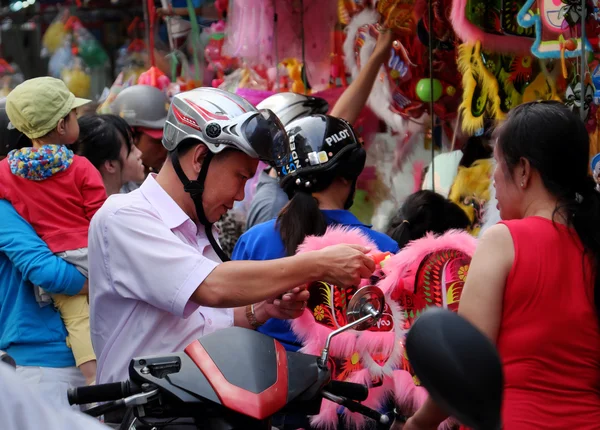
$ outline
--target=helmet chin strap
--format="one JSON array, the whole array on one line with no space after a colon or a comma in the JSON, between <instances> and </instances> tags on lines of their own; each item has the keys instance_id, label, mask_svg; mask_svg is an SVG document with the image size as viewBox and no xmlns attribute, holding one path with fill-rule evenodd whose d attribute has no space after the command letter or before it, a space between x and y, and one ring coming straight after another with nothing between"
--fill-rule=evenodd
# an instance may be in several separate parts
<instances>
[{"instance_id":1,"label":"helmet chin strap","mask_svg":"<svg viewBox=\"0 0 600 430\"><path fill-rule=\"evenodd\" d=\"M182 168L180 164L177 149L171 153L171 158L174 169L177 175L184 186L184 191L190 194L195 206L199 222L204 226L206 235L211 245L218 256L223 262L230 261L230 259L222 249L213 235L212 230L213 223L209 222L206 216L202 202L202 198L204 189L205 181L208 171L210 163L214 155L210 150L204 158L197 180L189 180Z\"/></svg>"}]
</instances>

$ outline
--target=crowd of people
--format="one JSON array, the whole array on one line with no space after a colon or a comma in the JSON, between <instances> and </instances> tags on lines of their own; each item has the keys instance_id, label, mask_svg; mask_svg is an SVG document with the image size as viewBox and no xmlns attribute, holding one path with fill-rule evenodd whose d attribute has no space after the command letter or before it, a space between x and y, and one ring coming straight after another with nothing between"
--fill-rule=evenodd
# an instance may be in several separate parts
<instances>
[{"instance_id":1,"label":"crowd of people","mask_svg":"<svg viewBox=\"0 0 600 430\"><path fill-rule=\"evenodd\" d=\"M302 286L320 279L335 285L354 285L371 275L376 266L366 247L341 244L297 255L296 250L308 235L322 235L330 224L359 229L381 250L393 253L429 233L469 228L471 222L459 205L427 189L410 195L394 215L385 234L361 222L349 211L367 155L353 125L366 102L381 64L386 62L393 35L383 33L368 63L331 110L324 100L290 93L275 95L256 108L237 95L208 87L176 95L170 101L156 88L138 85L120 92L112 106L113 114L76 114L88 101L75 98L61 81L46 77L28 80L11 92L0 109L0 332L0 347L14 358L20 379L57 410L68 406L66 392L71 387L125 380L131 357L181 351L194 339L232 325L257 330L280 341L291 352L301 347L288 322L302 314L309 296ZM502 421L507 429L567 428L592 429L600 422L600 333L599 329L600 197L588 172L589 139L583 122L566 107L558 102L535 102L515 107L493 136L495 168L493 179L502 222L486 230L478 242L458 311L496 343L506 372ZM245 225L228 231L223 219L237 201L244 200L247 181L256 174L260 160L265 162ZM448 417L430 399L404 424L405 429L433 429ZM277 424L283 428L309 428L304 418L293 416ZM119 422L121 413L106 416L107 421ZM14 428L27 428L25 414ZM48 406L35 412L48 414Z\"/></svg>"}]
</instances>

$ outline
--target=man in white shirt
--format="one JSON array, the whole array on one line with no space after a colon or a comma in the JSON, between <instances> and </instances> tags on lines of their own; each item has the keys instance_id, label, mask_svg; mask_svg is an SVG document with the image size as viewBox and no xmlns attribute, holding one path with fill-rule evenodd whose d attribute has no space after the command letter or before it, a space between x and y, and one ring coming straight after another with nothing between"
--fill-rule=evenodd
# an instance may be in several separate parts
<instances>
[{"instance_id":1,"label":"man in white shirt","mask_svg":"<svg viewBox=\"0 0 600 430\"><path fill-rule=\"evenodd\" d=\"M170 154L158 175L150 175L140 188L126 195L112 195L92 220L89 236L90 314L92 340L98 361L97 382L106 383L128 379L128 363L134 357L181 351L192 341L210 332L234 325L255 329L270 318L288 319L298 317L304 309L309 293L300 287L320 279L338 285L355 285L374 271L374 262L367 254L369 250L360 246L341 245L278 260L266 261L227 261L214 236L213 224L238 201L243 199L245 181L256 172L258 157L273 164L293 163L293 153L283 127L272 111L258 111L242 97L214 88L201 88L174 96L165 128L163 143Z\"/></svg>"}]
</instances>

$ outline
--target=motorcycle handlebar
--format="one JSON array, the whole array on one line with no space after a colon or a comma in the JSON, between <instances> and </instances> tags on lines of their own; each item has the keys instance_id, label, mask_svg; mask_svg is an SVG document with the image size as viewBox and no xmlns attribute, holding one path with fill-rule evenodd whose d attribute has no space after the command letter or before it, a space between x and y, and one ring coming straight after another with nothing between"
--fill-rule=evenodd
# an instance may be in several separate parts
<instances>
[{"instance_id":1,"label":"motorcycle handlebar","mask_svg":"<svg viewBox=\"0 0 600 430\"><path fill-rule=\"evenodd\" d=\"M360 384L348 382L332 380L327 385L324 389L330 393L335 395L356 401L363 401L367 399L369 393L367 386Z\"/></svg>"},{"instance_id":2,"label":"motorcycle handlebar","mask_svg":"<svg viewBox=\"0 0 600 430\"><path fill-rule=\"evenodd\" d=\"M122 381L124 382L119 382L80 387L70 388L68 391L68 400L70 405L76 405L112 401L121 399L142 392L141 388L129 381Z\"/></svg>"}]
</instances>

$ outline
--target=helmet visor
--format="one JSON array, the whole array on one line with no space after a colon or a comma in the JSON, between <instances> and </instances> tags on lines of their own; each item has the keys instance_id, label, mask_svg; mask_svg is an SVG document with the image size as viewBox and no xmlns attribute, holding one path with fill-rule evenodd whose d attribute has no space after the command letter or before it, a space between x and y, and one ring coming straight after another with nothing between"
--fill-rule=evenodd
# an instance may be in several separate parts
<instances>
[{"instance_id":1,"label":"helmet visor","mask_svg":"<svg viewBox=\"0 0 600 430\"><path fill-rule=\"evenodd\" d=\"M284 127L276 115L271 110L263 109L245 123L242 130L247 141L258 156L259 159L268 163L274 167L282 166L289 158L289 141Z\"/></svg>"}]
</instances>

